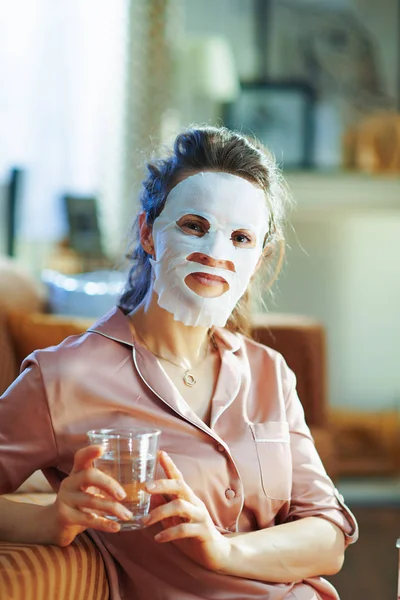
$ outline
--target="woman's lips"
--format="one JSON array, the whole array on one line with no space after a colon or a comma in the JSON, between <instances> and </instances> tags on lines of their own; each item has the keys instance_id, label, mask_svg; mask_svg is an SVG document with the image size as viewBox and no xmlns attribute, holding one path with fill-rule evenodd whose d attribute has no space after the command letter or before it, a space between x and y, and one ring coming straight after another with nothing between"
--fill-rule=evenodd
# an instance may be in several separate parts
<instances>
[{"instance_id":1,"label":"woman's lips","mask_svg":"<svg viewBox=\"0 0 400 600\"><path fill-rule=\"evenodd\" d=\"M227 282L224 278L217 276L210 275L210 274L196 272L191 274L198 282L204 285L210 286L214 286L223 284L227 284Z\"/></svg>"}]
</instances>

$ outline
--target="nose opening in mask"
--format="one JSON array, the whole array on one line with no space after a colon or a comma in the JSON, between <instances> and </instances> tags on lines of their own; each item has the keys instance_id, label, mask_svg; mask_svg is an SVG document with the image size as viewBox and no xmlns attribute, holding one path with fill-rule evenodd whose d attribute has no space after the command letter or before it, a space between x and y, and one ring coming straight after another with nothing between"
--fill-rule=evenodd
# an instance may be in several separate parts
<instances>
[{"instance_id":1,"label":"nose opening in mask","mask_svg":"<svg viewBox=\"0 0 400 600\"><path fill-rule=\"evenodd\" d=\"M186 257L187 262L193 262L208 266L221 269L225 269L234 273L236 271L235 266L233 262L229 260L217 259L207 254L202 253L198 252L194 252Z\"/></svg>"}]
</instances>

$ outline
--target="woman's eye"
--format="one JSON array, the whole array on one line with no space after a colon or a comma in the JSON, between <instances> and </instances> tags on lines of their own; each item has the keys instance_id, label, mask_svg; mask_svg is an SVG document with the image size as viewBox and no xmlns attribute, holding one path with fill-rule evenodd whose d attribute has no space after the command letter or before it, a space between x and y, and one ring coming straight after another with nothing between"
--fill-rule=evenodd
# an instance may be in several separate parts
<instances>
[{"instance_id":1,"label":"woman's eye","mask_svg":"<svg viewBox=\"0 0 400 600\"><path fill-rule=\"evenodd\" d=\"M202 231L202 229L198 223L194 222L187 222L189 223L185 223L183 226L194 231Z\"/></svg>"},{"instance_id":2,"label":"woman's eye","mask_svg":"<svg viewBox=\"0 0 400 600\"><path fill-rule=\"evenodd\" d=\"M240 245L246 245L253 246L254 242L252 238L248 235L242 232L234 232L231 237L232 240L235 244Z\"/></svg>"},{"instance_id":3,"label":"woman's eye","mask_svg":"<svg viewBox=\"0 0 400 600\"><path fill-rule=\"evenodd\" d=\"M188 220L186 221L178 222L179 227L184 231L191 233L195 235L200 236L204 235L206 232L206 228L198 221L192 220Z\"/></svg>"}]
</instances>

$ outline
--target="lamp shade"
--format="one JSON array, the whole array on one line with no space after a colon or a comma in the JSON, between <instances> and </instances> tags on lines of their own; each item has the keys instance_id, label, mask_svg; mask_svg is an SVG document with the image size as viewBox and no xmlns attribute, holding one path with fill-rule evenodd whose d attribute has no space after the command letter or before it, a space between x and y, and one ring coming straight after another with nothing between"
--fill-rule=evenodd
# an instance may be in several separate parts
<instances>
[{"instance_id":1,"label":"lamp shade","mask_svg":"<svg viewBox=\"0 0 400 600\"><path fill-rule=\"evenodd\" d=\"M235 61L230 44L225 38L217 36L207 36L205 37L195 37L186 39L183 52L185 67L185 77L186 85L189 85L194 95L219 102L228 102L234 100L238 95L240 88L239 79Z\"/></svg>"}]
</instances>

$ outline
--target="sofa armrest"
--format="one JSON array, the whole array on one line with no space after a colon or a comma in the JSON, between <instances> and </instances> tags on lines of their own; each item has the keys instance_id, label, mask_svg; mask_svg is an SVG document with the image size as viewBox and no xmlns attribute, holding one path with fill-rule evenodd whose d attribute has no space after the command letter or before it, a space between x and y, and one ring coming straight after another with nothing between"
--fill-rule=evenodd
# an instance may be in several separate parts
<instances>
[{"instance_id":1,"label":"sofa armrest","mask_svg":"<svg viewBox=\"0 0 400 600\"><path fill-rule=\"evenodd\" d=\"M325 328L322 323L308 317L292 315L267 313L254 315L252 319L252 335L255 340L281 353L297 377L297 391L305 412L306 421L309 426L324 427L328 424L327 408L328 404L327 393L327 377Z\"/></svg>"},{"instance_id":2,"label":"sofa armrest","mask_svg":"<svg viewBox=\"0 0 400 600\"><path fill-rule=\"evenodd\" d=\"M310 428L311 434L314 440L315 446L329 477L335 482L338 476L338 464L335 443L334 436L328 428L316 427L315 426Z\"/></svg>"},{"instance_id":3,"label":"sofa armrest","mask_svg":"<svg viewBox=\"0 0 400 600\"><path fill-rule=\"evenodd\" d=\"M0 597L9 600L25 600L29 597L38 600L47 598L61 600L109 600L109 589L105 566L100 552L88 535L84 533L75 538L73 543L66 547L35 544L0 542ZM15 501L45 504L54 501L54 494L10 494L2 497Z\"/></svg>"},{"instance_id":4,"label":"sofa armrest","mask_svg":"<svg viewBox=\"0 0 400 600\"><path fill-rule=\"evenodd\" d=\"M24 600L28 597L37 599L52 598L59 600L67 600L71 598L75 600L107 600L109 596L109 591L105 568L100 552L86 534L80 534L70 546L62 548L55 546L15 544L0 541L0 597L10 600Z\"/></svg>"}]
</instances>

